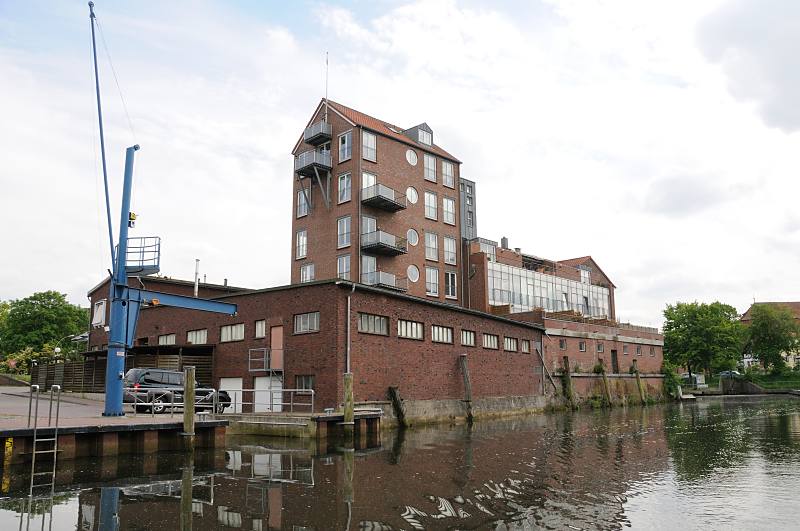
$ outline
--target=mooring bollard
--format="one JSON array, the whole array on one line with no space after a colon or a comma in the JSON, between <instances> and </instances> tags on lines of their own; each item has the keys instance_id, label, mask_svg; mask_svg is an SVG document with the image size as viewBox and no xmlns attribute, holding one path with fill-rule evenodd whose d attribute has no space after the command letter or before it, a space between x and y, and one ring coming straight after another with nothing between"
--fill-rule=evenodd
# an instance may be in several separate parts
<instances>
[{"instance_id":1,"label":"mooring bollard","mask_svg":"<svg viewBox=\"0 0 800 531\"><path fill-rule=\"evenodd\" d=\"M195 366L184 367L184 382L183 397L184 419L184 449L192 451L194 447L195 429Z\"/></svg>"},{"instance_id":2,"label":"mooring bollard","mask_svg":"<svg viewBox=\"0 0 800 531\"><path fill-rule=\"evenodd\" d=\"M346 440L352 441L354 436L354 407L353 384L353 373L344 373L344 400L343 423L343 430Z\"/></svg>"}]
</instances>

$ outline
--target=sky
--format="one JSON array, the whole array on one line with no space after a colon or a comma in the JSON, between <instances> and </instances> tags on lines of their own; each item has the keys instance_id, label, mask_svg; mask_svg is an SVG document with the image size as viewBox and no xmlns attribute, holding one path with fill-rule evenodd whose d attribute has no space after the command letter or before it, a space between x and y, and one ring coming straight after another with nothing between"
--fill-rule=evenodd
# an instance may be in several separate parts
<instances>
[{"instance_id":1,"label":"sky","mask_svg":"<svg viewBox=\"0 0 800 531\"><path fill-rule=\"evenodd\" d=\"M325 91L325 52L329 52L329 97L401 127L428 122L436 143L463 160L462 176L476 181L478 233L489 240L508 236L511 246L550 260L592 255L616 285L618 319L660 327L666 303L721 300L744 312L752 301L800 300L800 55L800 3L790 0L604 1L600 0L460 1L212 1L129 2L98 0L100 77L115 235L125 148L137 142L133 209L139 216L132 236L161 236L163 275L193 279L196 257L208 281L257 288L289 283L292 201L292 148ZM86 293L110 268L92 67L88 7L84 1L1 0L0 17L0 301L51 289L66 293L71 302L86 306Z\"/></svg>"}]
</instances>

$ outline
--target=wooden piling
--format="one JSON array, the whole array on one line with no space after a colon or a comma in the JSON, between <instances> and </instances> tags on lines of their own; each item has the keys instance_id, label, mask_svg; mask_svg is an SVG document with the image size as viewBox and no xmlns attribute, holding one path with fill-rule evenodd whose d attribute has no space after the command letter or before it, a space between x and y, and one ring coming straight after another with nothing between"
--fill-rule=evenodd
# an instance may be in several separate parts
<instances>
[{"instance_id":1,"label":"wooden piling","mask_svg":"<svg viewBox=\"0 0 800 531\"><path fill-rule=\"evenodd\" d=\"M399 427L407 427L407 424L405 416L405 411L400 394L398 387L389 387L388 390L389 397L393 407L397 420Z\"/></svg>"},{"instance_id":2,"label":"wooden piling","mask_svg":"<svg viewBox=\"0 0 800 531\"><path fill-rule=\"evenodd\" d=\"M184 387L183 398L184 420L184 430L183 434L184 440L184 449L188 451L193 451L194 447L195 431L195 366L188 366L184 368Z\"/></svg>"},{"instance_id":3,"label":"wooden piling","mask_svg":"<svg viewBox=\"0 0 800 531\"><path fill-rule=\"evenodd\" d=\"M465 394L464 401L466 408L466 417L468 422L472 424L473 420L472 401L471 385L467 360L467 354L460 354L459 361L462 373L464 385L464 392Z\"/></svg>"},{"instance_id":4,"label":"wooden piling","mask_svg":"<svg viewBox=\"0 0 800 531\"><path fill-rule=\"evenodd\" d=\"M346 441L353 441L354 435L354 406L353 383L353 373L344 373L344 400L343 423L343 433Z\"/></svg>"},{"instance_id":5,"label":"wooden piling","mask_svg":"<svg viewBox=\"0 0 800 531\"><path fill-rule=\"evenodd\" d=\"M647 397L645 389L642 381L640 375L637 364L637 359L632 360L638 390L639 394L640 401L642 405L647 405Z\"/></svg>"},{"instance_id":6,"label":"wooden piling","mask_svg":"<svg viewBox=\"0 0 800 531\"><path fill-rule=\"evenodd\" d=\"M563 383L565 396L567 399L572 409L577 409L576 400L574 394L574 390L572 382L570 365L568 356L563 356L563 363L564 369L563 379L564 377Z\"/></svg>"}]
</instances>

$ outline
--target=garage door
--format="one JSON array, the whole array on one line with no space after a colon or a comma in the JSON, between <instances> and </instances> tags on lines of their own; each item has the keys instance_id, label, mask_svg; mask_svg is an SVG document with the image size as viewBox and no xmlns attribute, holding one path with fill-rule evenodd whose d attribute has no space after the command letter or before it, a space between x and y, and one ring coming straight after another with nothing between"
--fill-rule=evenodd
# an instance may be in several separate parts
<instances>
[{"instance_id":1,"label":"garage door","mask_svg":"<svg viewBox=\"0 0 800 531\"><path fill-rule=\"evenodd\" d=\"M226 390L230 396L232 402L231 407L225 409L226 414L230 412L241 413L242 411L242 394L241 389L243 388L242 383L242 378L227 378L220 378L219 390Z\"/></svg>"},{"instance_id":2,"label":"garage door","mask_svg":"<svg viewBox=\"0 0 800 531\"><path fill-rule=\"evenodd\" d=\"M280 391L282 388L282 378L277 376L265 376L263 377L256 377L254 380L256 403L254 407L254 411L259 412L269 411L276 412L281 412L282 393Z\"/></svg>"}]
</instances>

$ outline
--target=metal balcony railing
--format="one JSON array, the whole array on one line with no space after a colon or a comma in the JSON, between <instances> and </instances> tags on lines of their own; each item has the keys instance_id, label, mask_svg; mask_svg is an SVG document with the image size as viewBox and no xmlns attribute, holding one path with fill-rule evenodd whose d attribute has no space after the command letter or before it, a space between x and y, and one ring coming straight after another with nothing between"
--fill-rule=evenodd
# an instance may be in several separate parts
<instances>
[{"instance_id":1,"label":"metal balcony railing","mask_svg":"<svg viewBox=\"0 0 800 531\"><path fill-rule=\"evenodd\" d=\"M154 236L146 237L130 237L127 241L127 248L125 260L126 270L128 274L145 275L154 274L160 272L160 237ZM117 245L115 253L119 253Z\"/></svg>"},{"instance_id":2,"label":"metal balcony railing","mask_svg":"<svg viewBox=\"0 0 800 531\"><path fill-rule=\"evenodd\" d=\"M406 208L406 199L405 195L399 193L387 186L382 184L376 184L361 190L361 200L363 204L393 212Z\"/></svg>"},{"instance_id":3,"label":"metal balcony railing","mask_svg":"<svg viewBox=\"0 0 800 531\"><path fill-rule=\"evenodd\" d=\"M331 140L332 134L332 128L330 124L323 121L311 125L304 130L304 142L315 146Z\"/></svg>"},{"instance_id":4,"label":"metal balcony railing","mask_svg":"<svg viewBox=\"0 0 800 531\"><path fill-rule=\"evenodd\" d=\"M319 170L326 171L332 169L332 163L331 154L329 150L322 151L310 150L299 154L295 158L295 171L305 176L313 176L315 167Z\"/></svg>"},{"instance_id":5,"label":"metal balcony railing","mask_svg":"<svg viewBox=\"0 0 800 531\"><path fill-rule=\"evenodd\" d=\"M387 288L402 291L407 291L408 287L408 282L406 278L399 278L394 274L382 271L373 271L375 272L363 273L362 276L362 283L369 285Z\"/></svg>"},{"instance_id":6,"label":"metal balcony railing","mask_svg":"<svg viewBox=\"0 0 800 531\"><path fill-rule=\"evenodd\" d=\"M395 255L407 253L407 240L381 230L361 234L361 248L363 250L385 255Z\"/></svg>"}]
</instances>

